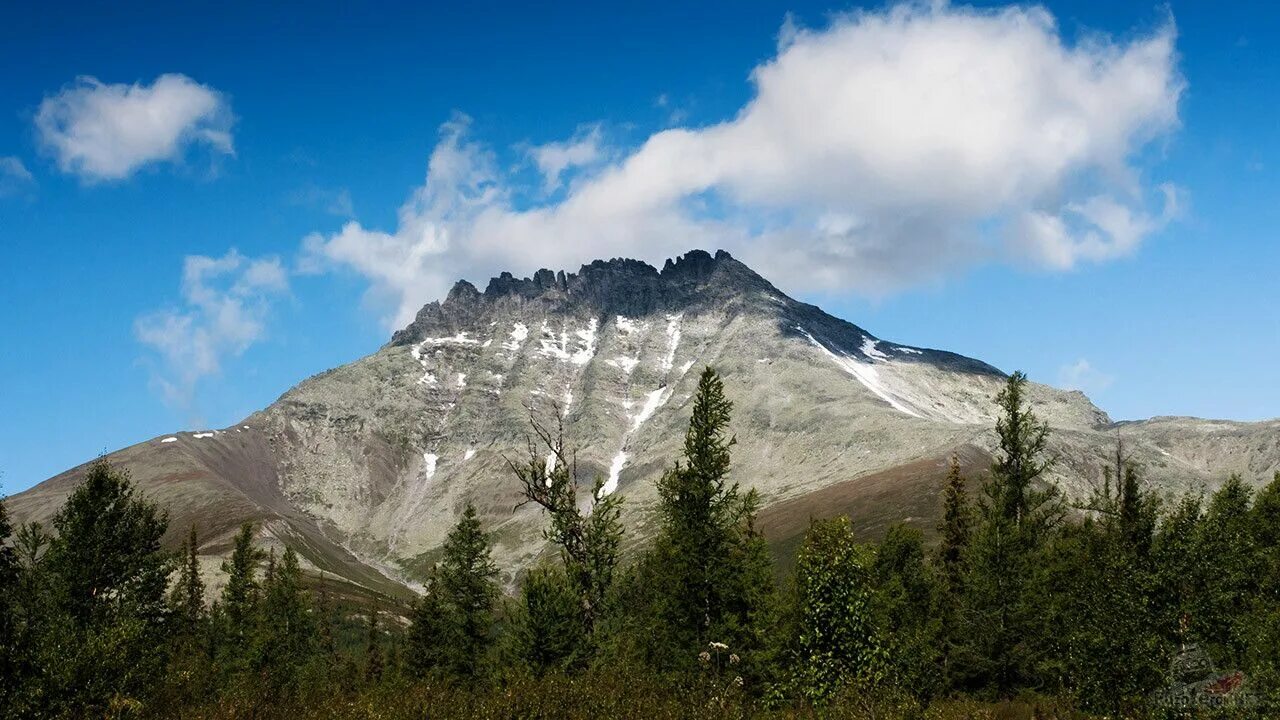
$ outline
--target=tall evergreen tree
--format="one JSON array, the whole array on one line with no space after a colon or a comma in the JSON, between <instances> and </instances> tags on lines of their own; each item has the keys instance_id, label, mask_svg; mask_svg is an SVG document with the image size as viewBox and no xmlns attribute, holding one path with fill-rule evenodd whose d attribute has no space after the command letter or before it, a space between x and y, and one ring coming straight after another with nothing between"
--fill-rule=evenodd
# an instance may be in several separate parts
<instances>
[{"instance_id":1,"label":"tall evergreen tree","mask_svg":"<svg viewBox=\"0 0 1280 720\"><path fill-rule=\"evenodd\" d=\"M1000 448L978 503L979 522L968 552L969 578L966 588L966 620L970 629L966 651L974 660L979 681L992 687L999 695L1008 696L1019 684L1031 682L1043 649L1040 644L1046 639L1041 616L1030 594L1035 583L1041 579L1042 551L1051 531L1065 515L1056 485L1041 483L1041 477L1053 462L1045 457L1049 428L1026 406L1026 376L1016 371L996 398L999 414L996 429Z\"/></svg>"},{"instance_id":2,"label":"tall evergreen tree","mask_svg":"<svg viewBox=\"0 0 1280 720\"><path fill-rule=\"evenodd\" d=\"M199 547L196 528L194 524L190 527L188 536L182 548L178 579L169 594L169 604L171 616L176 634L183 638L195 638L205 618L204 584L199 571L198 551Z\"/></svg>"},{"instance_id":3,"label":"tall evergreen tree","mask_svg":"<svg viewBox=\"0 0 1280 720\"><path fill-rule=\"evenodd\" d=\"M286 548L280 561L265 580L262 607L262 628L260 632L259 666L270 670L274 687L278 691L296 686L301 671L310 660L315 652L318 635L310 600L302 583L302 575L297 556L292 548Z\"/></svg>"},{"instance_id":4,"label":"tall evergreen tree","mask_svg":"<svg viewBox=\"0 0 1280 720\"><path fill-rule=\"evenodd\" d=\"M525 578L521 590L515 641L516 651L524 663L537 675L568 669L583 645L583 628L579 613L575 611L579 600L578 594L560 566L540 566L532 569Z\"/></svg>"},{"instance_id":5,"label":"tall evergreen tree","mask_svg":"<svg viewBox=\"0 0 1280 720\"><path fill-rule=\"evenodd\" d=\"M0 678L17 679L18 661L16 606L15 600L19 579L19 567L16 553L9 543L12 529L5 503L0 498ZM0 683L0 707L8 707L11 703L11 695L17 687L15 682Z\"/></svg>"},{"instance_id":6,"label":"tall evergreen tree","mask_svg":"<svg viewBox=\"0 0 1280 720\"><path fill-rule=\"evenodd\" d=\"M256 618L260 599L257 572L263 553L254 544L255 527L251 522L245 522L235 537L232 553L221 565L222 571L227 574L227 581L222 591L218 607L219 619L219 637L228 660L234 665L246 661L251 648L256 628Z\"/></svg>"},{"instance_id":7,"label":"tall evergreen tree","mask_svg":"<svg viewBox=\"0 0 1280 720\"><path fill-rule=\"evenodd\" d=\"M1197 600L1203 593L1205 559L1200 557L1196 541L1203 516L1203 501L1199 495L1189 495L1182 498L1162 520L1153 539L1153 558L1156 588L1154 595L1156 624L1164 638L1173 643L1184 641L1181 631L1183 619L1191 616L1195 611Z\"/></svg>"},{"instance_id":8,"label":"tall evergreen tree","mask_svg":"<svg viewBox=\"0 0 1280 720\"><path fill-rule=\"evenodd\" d=\"M152 692L165 662L162 643L168 561L159 544L168 524L165 515L139 495L127 475L101 460L96 461L53 519L56 534L40 563L47 576L54 603L48 608L53 615L45 629L50 636L41 639L40 663L47 684L43 714L83 716L102 714L111 703L140 703Z\"/></svg>"},{"instance_id":9,"label":"tall evergreen tree","mask_svg":"<svg viewBox=\"0 0 1280 720\"><path fill-rule=\"evenodd\" d=\"M378 615L379 611L376 605L367 614L365 656L365 683L375 684L381 681L385 667L382 643L382 635L379 625Z\"/></svg>"},{"instance_id":10,"label":"tall evergreen tree","mask_svg":"<svg viewBox=\"0 0 1280 720\"><path fill-rule=\"evenodd\" d=\"M943 513L938 528L940 538L937 554L938 561L948 593L958 596L963 589L965 556L972 535L972 511L967 491L967 481L962 473L958 456L952 455L943 490Z\"/></svg>"},{"instance_id":11,"label":"tall evergreen tree","mask_svg":"<svg viewBox=\"0 0 1280 720\"><path fill-rule=\"evenodd\" d=\"M1259 582L1265 571L1255 540L1251 515L1252 491L1238 475L1233 475L1211 498L1196 536L1196 555L1203 560L1197 568L1200 578L1199 589L1190 612L1191 628L1209 647L1219 663L1236 667L1243 661L1249 635L1255 630L1248 626L1248 611L1259 591Z\"/></svg>"},{"instance_id":12,"label":"tall evergreen tree","mask_svg":"<svg viewBox=\"0 0 1280 720\"><path fill-rule=\"evenodd\" d=\"M1073 694L1084 707L1101 712L1124 713L1150 695L1161 683L1166 653L1154 608L1155 573L1151 555L1157 511L1155 500L1147 493L1134 466L1123 456L1123 447L1118 442L1114 466L1105 469L1103 483L1082 508L1087 514L1084 522L1065 526L1051 545L1048 556L1049 584L1041 613L1050 617L1052 657L1045 661L1046 678Z\"/></svg>"},{"instance_id":13,"label":"tall evergreen tree","mask_svg":"<svg viewBox=\"0 0 1280 720\"><path fill-rule=\"evenodd\" d=\"M651 603L659 621L645 630L656 630L650 639L649 661L668 667L688 666L701 648L711 642L726 643L735 653L755 644L768 592L748 584L769 583L760 571L761 563L768 564L761 537L754 531L755 495L740 495L737 483L729 483L730 449L737 441L727 432L732 408L718 374L709 366L701 374L685 439L683 457L664 473L658 483L661 530L640 574L653 583Z\"/></svg>"},{"instance_id":14,"label":"tall evergreen tree","mask_svg":"<svg viewBox=\"0 0 1280 720\"><path fill-rule=\"evenodd\" d=\"M940 680L945 688L958 683L963 668L957 666L956 660L964 639L962 612L968 568L966 559L972 534L973 510L968 496L967 481L962 472L958 456L952 455L943 490L943 509L938 531L940 538L935 557L939 575L939 656L938 660L942 670Z\"/></svg>"},{"instance_id":15,"label":"tall evergreen tree","mask_svg":"<svg viewBox=\"0 0 1280 720\"><path fill-rule=\"evenodd\" d=\"M493 607L499 595L495 579L498 570L491 560L488 538L482 529L474 506L468 503L461 518L448 535L444 544L442 561L433 570L428 581L426 594L415 603L410 634L409 662L412 669L419 675L438 669L468 677L475 676L492 641Z\"/></svg>"},{"instance_id":16,"label":"tall evergreen tree","mask_svg":"<svg viewBox=\"0 0 1280 720\"><path fill-rule=\"evenodd\" d=\"M1245 655L1245 667L1251 679L1268 699L1274 701L1280 698L1280 633L1280 472L1276 472L1272 482L1259 491L1251 511L1253 542L1259 553L1259 566L1258 590L1254 598L1247 622L1255 631L1249 634Z\"/></svg>"},{"instance_id":17,"label":"tall evergreen tree","mask_svg":"<svg viewBox=\"0 0 1280 720\"><path fill-rule=\"evenodd\" d=\"M453 672L456 665L454 657L461 644L461 625L456 608L446 597L439 579L439 566L430 571L425 583L425 593L414 602L411 611L407 640L406 659L409 672L417 678L425 678L434 674Z\"/></svg>"}]
</instances>

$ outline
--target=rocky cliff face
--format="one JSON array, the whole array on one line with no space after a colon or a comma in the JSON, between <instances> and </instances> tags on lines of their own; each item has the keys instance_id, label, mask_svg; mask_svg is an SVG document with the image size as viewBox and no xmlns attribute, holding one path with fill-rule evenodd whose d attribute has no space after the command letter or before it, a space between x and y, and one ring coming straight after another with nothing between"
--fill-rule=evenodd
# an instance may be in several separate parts
<instances>
[{"instance_id":1,"label":"rocky cliff face","mask_svg":"<svg viewBox=\"0 0 1280 720\"><path fill-rule=\"evenodd\" d=\"M502 274L481 290L460 281L443 302L429 304L383 348L366 358L310 378L237 427L207 435L182 434L141 444L120 453L147 482L170 489L175 497L200 496L235 473L235 501L209 500L199 513L221 538L241 517L262 517L271 537L300 546L312 563L364 585L407 583L431 560L464 503L475 503L496 540L495 557L510 578L546 550L540 534L544 518L521 501L506 462L524 457L530 411L546 422L560 418L575 449L585 492L595 475L605 479L604 491L624 494L629 541L639 542L652 533L657 475L677 456L699 370L709 364L722 374L735 408L735 480L762 493L765 525L781 548L792 542L812 517L850 511L869 534L894 521L932 526L940 478L953 451L977 470L986 465L993 447L994 397L1005 377L994 367L955 354L889 342L785 295L728 254L693 251L659 269L634 260L596 261L571 274L544 270L525 280ZM1171 492L1216 483L1234 470L1261 481L1280 465L1276 424L1215 423L1186 419L1114 424L1081 393L1033 386L1034 409L1055 429L1056 480L1077 494L1098 478L1118 435L1155 481ZM16 511L50 506L75 473L13 499ZM254 463L201 458L226 456L251 438ZM182 468L199 462L208 470L184 484Z\"/></svg>"}]
</instances>

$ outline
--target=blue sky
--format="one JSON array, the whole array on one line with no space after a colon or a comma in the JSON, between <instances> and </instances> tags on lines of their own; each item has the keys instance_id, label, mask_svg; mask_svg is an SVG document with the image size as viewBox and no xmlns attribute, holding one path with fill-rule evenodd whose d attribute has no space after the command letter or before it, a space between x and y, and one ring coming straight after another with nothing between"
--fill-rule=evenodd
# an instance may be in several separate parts
<instances>
[{"instance_id":1,"label":"blue sky","mask_svg":"<svg viewBox=\"0 0 1280 720\"><path fill-rule=\"evenodd\" d=\"M376 350L405 315L460 275L479 283L498 271L577 266L596 257L631 254L653 261L694 246L726 246L789 291L888 339L958 351L1052 384L1080 386L1117 420L1169 413L1256 420L1280 415L1277 222L1280 13L1246 3L867 6L798 2L736 2L637 6L493 4L365 9L345 3L292 8L210 3L171 15L141 4L9 8L0 34L0 334L0 483L12 493L95 455L177 429L227 425L269 403L296 381Z\"/></svg>"}]
</instances>

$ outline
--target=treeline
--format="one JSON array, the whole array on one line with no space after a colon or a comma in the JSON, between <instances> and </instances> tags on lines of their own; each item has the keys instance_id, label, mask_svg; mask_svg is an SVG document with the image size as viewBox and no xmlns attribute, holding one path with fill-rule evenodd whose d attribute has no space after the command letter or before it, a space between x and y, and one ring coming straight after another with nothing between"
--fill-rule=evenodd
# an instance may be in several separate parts
<instances>
[{"instance_id":1,"label":"treeline","mask_svg":"<svg viewBox=\"0 0 1280 720\"><path fill-rule=\"evenodd\" d=\"M880 543L858 543L847 516L811 521L790 580L775 586L773 560L755 523L758 498L729 480L731 405L714 370L701 374L681 457L659 479L655 538L624 563L620 496L604 494L600 480L584 494L562 428L534 424L527 458L509 465L527 500L545 510L547 540L560 552L525 575L514 597L501 593L487 537L472 506L465 509L415 604L334 602L324 582L314 591L293 551L263 553L246 524L221 569L226 582L210 607L199 569L195 530L177 555L161 551L166 515L137 492L123 473L99 461L52 521L52 533L32 524L13 529L0 503L0 717L796 717L1016 717L1020 707L1027 717L1274 717L1280 689L1280 477L1257 493L1235 476L1212 495L1163 504L1119 448L1092 496L1072 505L1045 477L1054 461L1047 451L1048 428L1027 407L1024 376L1015 373L998 397L998 452L990 471L970 482L954 459L945 484L936 543L906 525L892 526Z\"/></svg>"}]
</instances>

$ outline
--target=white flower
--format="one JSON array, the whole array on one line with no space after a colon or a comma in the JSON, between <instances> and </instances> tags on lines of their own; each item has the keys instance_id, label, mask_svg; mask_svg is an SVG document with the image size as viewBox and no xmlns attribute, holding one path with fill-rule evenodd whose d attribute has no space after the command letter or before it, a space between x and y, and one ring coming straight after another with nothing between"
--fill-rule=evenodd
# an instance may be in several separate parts
<instances>
[{"instance_id":1,"label":"white flower","mask_svg":"<svg viewBox=\"0 0 1280 720\"><path fill-rule=\"evenodd\" d=\"M710 642L709 645L712 648L718 650L726 650L728 646L726 644L718 642Z\"/></svg>"}]
</instances>

